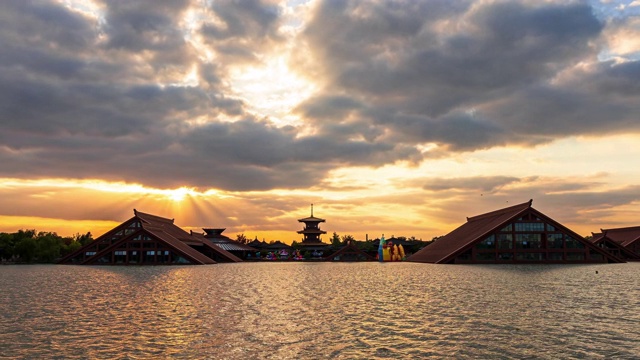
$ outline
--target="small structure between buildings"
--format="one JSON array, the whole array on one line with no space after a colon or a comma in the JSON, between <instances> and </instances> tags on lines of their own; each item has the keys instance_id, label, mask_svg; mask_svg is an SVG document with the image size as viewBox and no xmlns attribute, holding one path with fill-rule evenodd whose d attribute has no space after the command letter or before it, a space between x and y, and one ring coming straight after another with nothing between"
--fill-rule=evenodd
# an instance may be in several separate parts
<instances>
[{"instance_id":1,"label":"small structure between buildings","mask_svg":"<svg viewBox=\"0 0 640 360\"><path fill-rule=\"evenodd\" d=\"M469 218L466 223L406 259L415 262L450 264L473 263L613 263L626 262L623 258L598 246L533 208L531 201Z\"/></svg>"}]
</instances>

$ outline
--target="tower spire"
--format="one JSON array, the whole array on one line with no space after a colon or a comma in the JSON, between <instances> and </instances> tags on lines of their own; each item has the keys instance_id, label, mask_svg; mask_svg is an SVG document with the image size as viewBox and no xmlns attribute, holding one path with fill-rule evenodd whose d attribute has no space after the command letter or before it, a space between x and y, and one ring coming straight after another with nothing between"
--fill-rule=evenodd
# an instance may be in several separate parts
<instances>
[{"instance_id":1,"label":"tower spire","mask_svg":"<svg viewBox=\"0 0 640 360\"><path fill-rule=\"evenodd\" d=\"M311 205L311 217L313 217L313 202Z\"/></svg>"}]
</instances>

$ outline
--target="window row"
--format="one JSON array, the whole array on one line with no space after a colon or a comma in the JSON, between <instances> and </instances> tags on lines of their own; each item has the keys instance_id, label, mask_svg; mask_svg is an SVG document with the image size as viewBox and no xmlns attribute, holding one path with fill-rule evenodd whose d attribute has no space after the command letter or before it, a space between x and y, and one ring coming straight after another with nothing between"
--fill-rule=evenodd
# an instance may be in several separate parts
<instances>
[{"instance_id":1,"label":"window row","mask_svg":"<svg viewBox=\"0 0 640 360\"><path fill-rule=\"evenodd\" d=\"M551 252L547 253L541 252L518 252L514 253L510 252L502 253L475 253L475 259L472 259L472 254L467 252L458 257L457 260L462 262L474 260L479 261L560 261L587 261L587 252ZM589 261L603 261L603 254L592 252L588 254Z\"/></svg>"},{"instance_id":2,"label":"window row","mask_svg":"<svg viewBox=\"0 0 640 360\"><path fill-rule=\"evenodd\" d=\"M554 249L560 249L564 248L573 249L584 249L584 244L576 239L564 234L546 234L535 233L531 234L498 234L497 237L494 233L475 245L478 250L489 249L541 249L545 248Z\"/></svg>"}]
</instances>

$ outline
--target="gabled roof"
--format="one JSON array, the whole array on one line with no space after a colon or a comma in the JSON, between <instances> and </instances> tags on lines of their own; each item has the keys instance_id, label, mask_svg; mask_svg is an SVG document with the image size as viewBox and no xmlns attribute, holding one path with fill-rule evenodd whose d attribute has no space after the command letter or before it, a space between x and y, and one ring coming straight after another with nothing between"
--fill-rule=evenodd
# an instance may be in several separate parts
<instances>
[{"instance_id":1,"label":"gabled roof","mask_svg":"<svg viewBox=\"0 0 640 360\"><path fill-rule=\"evenodd\" d=\"M143 229L153 236L169 245L202 264L212 264L217 263L203 254L202 254L185 243L174 237L171 231L167 231L165 228L147 224L143 224Z\"/></svg>"},{"instance_id":2,"label":"gabled roof","mask_svg":"<svg viewBox=\"0 0 640 360\"><path fill-rule=\"evenodd\" d=\"M204 228L203 230L207 233L203 237L209 242L218 247L227 251L256 251L256 249L248 245L243 244L224 235L221 233L226 229L220 229Z\"/></svg>"},{"instance_id":3,"label":"gabled roof","mask_svg":"<svg viewBox=\"0 0 640 360\"><path fill-rule=\"evenodd\" d=\"M635 242L640 240L640 226L636 226L634 227L617 228L607 229L601 229L602 233L598 233L601 234L606 235L606 237L616 242L624 247L626 247ZM593 234L594 238L595 238L597 234Z\"/></svg>"},{"instance_id":4,"label":"gabled roof","mask_svg":"<svg viewBox=\"0 0 640 360\"><path fill-rule=\"evenodd\" d=\"M164 243L169 247L172 248L196 264L216 264L214 260L196 250L192 246L204 246L221 257L234 262L242 261L242 260L225 250L211 244L202 234L193 233L188 233L174 224L174 220L154 215L141 212L134 209L134 217L124 222L73 253L62 259L59 263L64 263L88 249L93 248L98 244L105 242L114 234L126 228L128 224L137 219L140 223L140 229L134 233L124 236L115 242L110 242L109 246L99 251L93 256L85 260L84 263L92 263L95 259L99 259L103 254L112 250L122 243L127 241L133 237L138 235L142 232Z\"/></svg>"},{"instance_id":5,"label":"gabled roof","mask_svg":"<svg viewBox=\"0 0 640 360\"><path fill-rule=\"evenodd\" d=\"M367 260L373 261L376 259L375 258L357 247L354 243L350 242L348 244L327 257L324 259L331 260L337 256L345 254L353 254L360 255L364 256Z\"/></svg>"},{"instance_id":6,"label":"gabled roof","mask_svg":"<svg viewBox=\"0 0 640 360\"><path fill-rule=\"evenodd\" d=\"M495 229L515 218L531 207L532 200L527 202L473 217L467 218L467 222L446 235L417 252L408 258L407 261L437 263L442 262Z\"/></svg>"},{"instance_id":7,"label":"gabled roof","mask_svg":"<svg viewBox=\"0 0 640 360\"><path fill-rule=\"evenodd\" d=\"M292 249L292 247L291 246L281 242L281 241L278 240L271 244L269 244L265 247L263 248L270 249Z\"/></svg>"},{"instance_id":8,"label":"gabled roof","mask_svg":"<svg viewBox=\"0 0 640 360\"><path fill-rule=\"evenodd\" d=\"M610 238L604 233L592 233L592 237L589 241L596 245L605 244L606 248L612 248L618 251L628 259L635 260L640 260L640 254L637 254L629 249L623 246L622 244L615 241Z\"/></svg>"}]
</instances>

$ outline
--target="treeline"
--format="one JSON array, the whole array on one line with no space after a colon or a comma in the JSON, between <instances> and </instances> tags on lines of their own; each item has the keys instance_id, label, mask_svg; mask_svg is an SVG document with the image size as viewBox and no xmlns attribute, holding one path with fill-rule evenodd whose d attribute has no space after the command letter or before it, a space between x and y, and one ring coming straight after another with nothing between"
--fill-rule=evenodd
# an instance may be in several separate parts
<instances>
[{"instance_id":1,"label":"treeline","mask_svg":"<svg viewBox=\"0 0 640 360\"><path fill-rule=\"evenodd\" d=\"M19 230L18 232L12 233L0 233L0 261L4 263L52 263L56 260L68 254L73 252L93 240L91 233L81 234L76 234L70 237L63 237L58 235L54 232L36 232L36 230Z\"/></svg>"}]
</instances>

